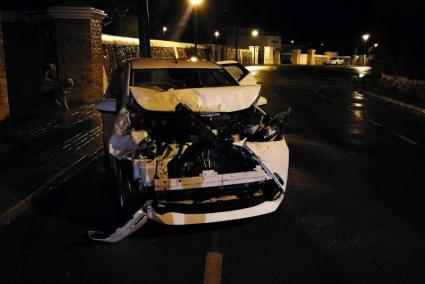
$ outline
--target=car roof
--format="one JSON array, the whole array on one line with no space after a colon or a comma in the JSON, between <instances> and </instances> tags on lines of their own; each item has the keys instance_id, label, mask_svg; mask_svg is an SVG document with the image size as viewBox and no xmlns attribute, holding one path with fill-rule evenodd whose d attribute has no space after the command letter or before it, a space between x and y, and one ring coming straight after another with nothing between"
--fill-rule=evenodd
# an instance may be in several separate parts
<instances>
[{"instance_id":1,"label":"car roof","mask_svg":"<svg viewBox=\"0 0 425 284\"><path fill-rule=\"evenodd\" d=\"M185 69L192 68L220 69L220 66L212 62L206 60L202 60L192 61L188 59L176 59L154 58L133 58L128 60L132 65L132 69L144 69L167 68L181 68Z\"/></svg>"}]
</instances>

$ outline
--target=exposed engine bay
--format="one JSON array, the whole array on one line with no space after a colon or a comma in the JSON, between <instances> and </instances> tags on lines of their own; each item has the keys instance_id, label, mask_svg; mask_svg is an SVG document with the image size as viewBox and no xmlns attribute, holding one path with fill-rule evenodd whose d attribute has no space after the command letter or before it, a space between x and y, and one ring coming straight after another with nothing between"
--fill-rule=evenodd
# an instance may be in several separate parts
<instances>
[{"instance_id":1,"label":"exposed engine bay","mask_svg":"<svg viewBox=\"0 0 425 284\"><path fill-rule=\"evenodd\" d=\"M128 189L131 196L122 198L131 198L131 213L133 217L116 235L124 235L123 230L134 231L136 226L140 226L142 208L149 218L169 224L203 223L211 221L177 221L177 214L202 214L242 210L270 201L282 198L286 181L287 165L285 177L255 153L267 150L269 159L273 159L273 151L282 145L270 144L274 141L283 141L284 146L283 132L290 110L271 116L254 103L248 108L230 112L195 112L188 106L183 103L177 104L174 112L164 111L153 111L143 108L131 95L129 101L119 114L109 144L109 152L121 176L121 181ZM99 238L92 234L93 239L111 242L126 237Z\"/></svg>"}]
</instances>

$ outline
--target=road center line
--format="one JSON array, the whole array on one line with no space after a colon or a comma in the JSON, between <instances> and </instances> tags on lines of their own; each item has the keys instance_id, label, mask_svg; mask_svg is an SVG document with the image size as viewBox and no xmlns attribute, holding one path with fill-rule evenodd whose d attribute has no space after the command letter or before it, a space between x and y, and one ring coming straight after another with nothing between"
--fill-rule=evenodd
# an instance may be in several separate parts
<instances>
[{"instance_id":1,"label":"road center line","mask_svg":"<svg viewBox=\"0 0 425 284\"><path fill-rule=\"evenodd\" d=\"M368 119L369 122L379 127L383 127L388 132L396 136L404 141L410 143L408 144L416 145L420 145L419 143L401 134L400 134L393 130L388 128L386 128L382 124L371 119Z\"/></svg>"},{"instance_id":2,"label":"road center line","mask_svg":"<svg viewBox=\"0 0 425 284\"><path fill-rule=\"evenodd\" d=\"M371 119L368 119L369 122L377 126L382 127L384 126L382 124Z\"/></svg>"},{"instance_id":3,"label":"road center line","mask_svg":"<svg viewBox=\"0 0 425 284\"><path fill-rule=\"evenodd\" d=\"M398 137L403 140L413 145L418 145L420 144L415 141L403 135L399 134L397 134L397 138Z\"/></svg>"},{"instance_id":4,"label":"road center line","mask_svg":"<svg viewBox=\"0 0 425 284\"><path fill-rule=\"evenodd\" d=\"M320 97L329 102L333 104L337 105L341 104L339 102L329 98L321 94L319 94L319 98Z\"/></svg>"},{"instance_id":5,"label":"road center line","mask_svg":"<svg viewBox=\"0 0 425 284\"><path fill-rule=\"evenodd\" d=\"M222 263L223 257L222 253L213 251L207 253L205 265L204 276L204 284L220 284L221 282Z\"/></svg>"}]
</instances>

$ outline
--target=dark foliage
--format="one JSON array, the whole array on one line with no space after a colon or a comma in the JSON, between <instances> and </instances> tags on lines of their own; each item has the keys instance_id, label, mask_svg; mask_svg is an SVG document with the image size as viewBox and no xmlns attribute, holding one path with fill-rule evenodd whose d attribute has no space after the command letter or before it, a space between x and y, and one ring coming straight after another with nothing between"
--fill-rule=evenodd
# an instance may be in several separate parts
<instances>
[{"instance_id":1,"label":"dark foliage","mask_svg":"<svg viewBox=\"0 0 425 284\"><path fill-rule=\"evenodd\" d=\"M377 51L374 61L374 67L376 67L376 72L382 72L396 75L405 76L412 79L425 79L425 64L424 47L425 39L423 29L425 26L425 1L417 0L406 0L408 1L384 2L378 5L379 11L377 16L376 35L380 43L380 47Z\"/></svg>"}]
</instances>

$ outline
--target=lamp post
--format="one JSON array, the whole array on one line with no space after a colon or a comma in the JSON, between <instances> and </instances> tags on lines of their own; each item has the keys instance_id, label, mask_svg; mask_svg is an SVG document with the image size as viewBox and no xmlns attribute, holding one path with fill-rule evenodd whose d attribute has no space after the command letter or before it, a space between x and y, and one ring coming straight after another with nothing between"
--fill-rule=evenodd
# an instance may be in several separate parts
<instances>
[{"instance_id":1,"label":"lamp post","mask_svg":"<svg viewBox=\"0 0 425 284\"><path fill-rule=\"evenodd\" d=\"M251 34L254 39L254 45L253 52L254 54L253 53L254 61L254 66L256 63L256 37L257 37L259 33L258 30L254 29L255 30L252 30Z\"/></svg>"},{"instance_id":2,"label":"lamp post","mask_svg":"<svg viewBox=\"0 0 425 284\"><path fill-rule=\"evenodd\" d=\"M190 3L193 5L194 9L194 36L195 52L195 56L197 56L197 49L198 33L197 29L198 29L197 25L198 25L197 21L198 7L202 2L202 0L190 0Z\"/></svg>"},{"instance_id":3,"label":"lamp post","mask_svg":"<svg viewBox=\"0 0 425 284\"><path fill-rule=\"evenodd\" d=\"M139 53L140 57L144 57L149 58L151 57L150 42L150 30L149 7L149 0L144 0L146 1L140 0L142 1L138 1L138 26L139 48Z\"/></svg>"},{"instance_id":4,"label":"lamp post","mask_svg":"<svg viewBox=\"0 0 425 284\"><path fill-rule=\"evenodd\" d=\"M370 37L370 35L368 34L364 34L363 33L362 38L364 41L364 52L365 56L367 54L367 50L366 49L367 41Z\"/></svg>"}]
</instances>

